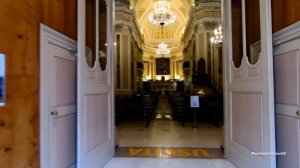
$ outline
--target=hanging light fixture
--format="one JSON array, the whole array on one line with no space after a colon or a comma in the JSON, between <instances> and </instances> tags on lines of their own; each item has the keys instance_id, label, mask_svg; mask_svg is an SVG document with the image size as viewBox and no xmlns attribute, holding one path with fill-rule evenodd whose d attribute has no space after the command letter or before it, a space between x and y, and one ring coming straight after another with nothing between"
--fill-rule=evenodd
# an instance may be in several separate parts
<instances>
[{"instance_id":1,"label":"hanging light fixture","mask_svg":"<svg viewBox=\"0 0 300 168\"><path fill-rule=\"evenodd\" d=\"M157 0L154 5L154 10L156 14L161 13L168 13L170 11L171 7L171 6L170 2L169 2L165 0Z\"/></svg>"},{"instance_id":2,"label":"hanging light fixture","mask_svg":"<svg viewBox=\"0 0 300 168\"><path fill-rule=\"evenodd\" d=\"M175 14L171 12L171 6L170 2L169 2L165 0L157 0L154 5L153 10L149 15L148 18L151 23L155 25L160 25L162 26L172 24L176 21L176 16Z\"/></svg>"},{"instance_id":3,"label":"hanging light fixture","mask_svg":"<svg viewBox=\"0 0 300 168\"><path fill-rule=\"evenodd\" d=\"M222 32L222 26L220 25L219 24L218 28L214 29L213 33L213 37L210 38L210 42L214 44L218 44L222 42L223 37Z\"/></svg>"},{"instance_id":4,"label":"hanging light fixture","mask_svg":"<svg viewBox=\"0 0 300 168\"><path fill-rule=\"evenodd\" d=\"M156 53L158 55L162 55L169 54L170 53L170 49L166 48L169 46L167 44L162 42L162 44L161 42L158 46L158 50L157 48Z\"/></svg>"}]
</instances>

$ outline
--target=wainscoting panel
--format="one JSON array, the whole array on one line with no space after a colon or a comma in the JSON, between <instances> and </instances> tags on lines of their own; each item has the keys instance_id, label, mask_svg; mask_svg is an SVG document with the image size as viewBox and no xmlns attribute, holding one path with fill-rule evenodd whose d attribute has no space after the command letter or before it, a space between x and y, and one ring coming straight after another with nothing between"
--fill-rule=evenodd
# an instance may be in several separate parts
<instances>
[{"instance_id":1,"label":"wainscoting panel","mask_svg":"<svg viewBox=\"0 0 300 168\"><path fill-rule=\"evenodd\" d=\"M284 168L291 167L300 168L300 162L299 160L300 156L300 112L299 114L300 106L300 61L299 57L300 45L300 22L298 22L276 33L273 38L274 50L274 56L275 96L276 118L276 150L279 154L283 154L277 156L277 168Z\"/></svg>"},{"instance_id":2,"label":"wainscoting panel","mask_svg":"<svg viewBox=\"0 0 300 168\"><path fill-rule=\"evenodd\" d=\"M55 105L58 106L65 105L76 104L76 66L77 66L76 62L62 58L58 57L54 57L55 59L55 66L56 84L55 82L56 88L56 94L55 98L56 102Z\"/></svg>"},{"instance_id":3,"label":"wainscoting panel","mask_svg":"<svg viewBox=\"0 0 300 168\"><path fill-rule=\"evenodd\" d=\"M282 155L278 155L277 158L277 168L288 168L286 167L295 168L299 168L300 166L300 160L299 162L300 154L300 130L299 132L300 124L300 120L297 118L292 117L279 114L277 114L276 117L276 124L277 132L276 130L277 146L277 152L279 153L283 152Z\"/></svg>"},{"instance_id":4,"label":"wainscoting panel","mask_svg":"<svg viewBox=\"0 0 300 168\"><path fill-rule=\"evenodd\" d=\"M297 50L285 52L281 54L275 56L274 60L275 66L274 71L275 69L275 103L279 104L283 104L295 106L299 106L299 51L297 48Z\"/></svg>"},{"instance_id":5,"label":"wainscoting panel","mask_svg":"<svg viewBox=\"0 0 300 168\"><path fill-rule=\"evenodd\" d=\"M88 120L86 133L87 133L87 149L86 153L92 150L96 147L97 147L109 139L109 131L107 127L109 120L108 115L109 117L108 103L108 99L109 99L108 95L100 94L96 94L98 95L88 95L86 96L87 108L87 120Z\"/></svg>"},{"instance_id":6,"label":"wainscoting panel","mask_svg":"<svg viewBox=\"0 0 300 168\"><path fill-rule=\"evenodd\" d=\"M246 93L236 92L232 94L232 102L235 102L232 108L232 140L239 144L246 147L252 151L259 152L263 151L262 136L263 136L262 109L262 95L259 93Z\"/></svg>"},{"instance_id":7,"label":"wainscoting panel","mask_svg":"<svg viewBox=\"0 0 300 168\"><path fill-rule=\"evenodd\" d=\"M70 115L59 117L58 118L54 120L54 125L57 127L55 137L56 137L55 141L60 143L55 143L56 145L56 150L57 152L55 156L56 162L57 163L56 167L65 168L70 167L76 164L76 142L77 144L76 137L76 115L75 113Z\"/></svg>"}]
</instances>

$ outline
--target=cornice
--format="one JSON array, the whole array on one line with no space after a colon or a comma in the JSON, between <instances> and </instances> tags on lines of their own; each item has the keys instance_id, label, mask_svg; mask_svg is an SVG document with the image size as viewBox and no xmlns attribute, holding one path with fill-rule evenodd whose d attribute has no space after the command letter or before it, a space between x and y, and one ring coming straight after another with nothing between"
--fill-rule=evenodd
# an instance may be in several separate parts
<instances>
[{"instance_id":1,"label":"cornice","mask_svg":"<svg viewBox=\"0 0 300 168\"><path fill-rule=\"evenodd\" d=\"M135 18L135 11L131 9L127 8L129 7L124 6L120 6L115 8L115 13L120 12L130 15L134 16Z\"/></svg>"},{"instance_id":2,"label":"cornice","mask_svg":"<svg viewBox=\"0 0 300 168\"><path fill-rule=\"evenodd\" d=\"M190 11L190 16L196 14L200 13L214 11L212 12L217 11L221 11L221 3L219 2L215 2L211 3L200 3L196 6L192 7Z\"/></svg>"},{"instance_id":3,"label":"cornice","mask_svg":"<svg viewBox=\"0 0 300 168\"><path fill-rule=\"evenodd\" d=\"M130 28L130 32L125 31L125 33L130 33L134 38L134 40L136 40L139 47L140 49L144 45L143 41L143 37L140 31L139 25L137 23L135 15L135 11L125 6L119 6L121 7L116 7L116 11L115 9L116 15L117 15L121 16L118 19L116 16L117 20L115 22L115 28L118 29L118 28L120 29L115 31L118 33L123 32L122 28L125 26L127 26ZM124 18L126 17L130 18L128 19ZM123 16L125 17L122 17ZM117 32L118 31L120 32Z\"/></svg>"},{"instance_id":4,"label":"cornice","mask_svg":"<svg viewBox=\"0 0 300 168\"><path fill-rule=\"evenodd\" d=\"M212 26L221 22L221 7L221 3L217 2L212 2L214 3L199 3L199 5L191 8L189 15L190 16L188 21L187 24L182 40L185 45L185 48L188 44L188 41L192 38L195 33L195 29L197 29L197 33L201 33L200 32L198 28L202 25L204 27L203 31L212 31L211 25ZM214 15L214 13L220 13L219 15ZM211 14L205 14L207 13L213 13Z\"/></svg>"},{"instance_id":5,"label":"cornice","mask_svg":"<svg viewBox=\"0 0 300 168\"><path fill-rule=\"evenodd\" d=\"M296 39L300 38L300 21L297 22L277 32L273 34L273 47L277 47L277 46L282 44L293 40Z\"/></svg>"}]
</instances>

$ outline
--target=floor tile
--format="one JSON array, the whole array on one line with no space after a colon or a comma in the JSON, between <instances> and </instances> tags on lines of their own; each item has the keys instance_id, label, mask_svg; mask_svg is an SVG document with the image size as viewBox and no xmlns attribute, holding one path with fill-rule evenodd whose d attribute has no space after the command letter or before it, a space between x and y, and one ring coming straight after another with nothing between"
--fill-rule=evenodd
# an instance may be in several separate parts
<instances>
[{"instance_id":1,"label":"floor tile","mask_svg":"<svg viewBox=\"0 0 300 168\"><path fill-rule=\"evenodd\" d=\"M179 158L174 159L170 158L171 159L150 158L114 158L104 167L107 168L237 168L228 161L224 159L177 159Z\"/></svg>"}]
</instances>

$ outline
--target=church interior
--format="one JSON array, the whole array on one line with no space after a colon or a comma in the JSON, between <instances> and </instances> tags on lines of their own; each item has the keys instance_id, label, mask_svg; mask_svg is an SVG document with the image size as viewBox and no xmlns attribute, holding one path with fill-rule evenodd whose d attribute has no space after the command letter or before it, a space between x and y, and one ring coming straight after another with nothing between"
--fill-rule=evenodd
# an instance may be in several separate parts
<instances>
[{"instance_id":1,"label":"church interior","mask_svg":"<svg viewBox=\"0 0 300 168\"><path fill-rule=\"evenodd\" d=\"M222 45L221 0L182 1L178 0L161 0L155 1L149 0L141 1L137 0L127 1L116 1L115 12L115 34L116 38L115 55L115 117L117 140L118 147L201 147L222 149L223 133L222 127L223 123L223 102ZM191 96L195 96L199 99L198 106L192 107Z\"/></svg>"},{"instance_id":2,"label":"church interior","mask_svg":"<svg viewBox=\"0 0 300 168\"><path fill-rule=\"evenodd\" d=\"M178 152L180 157L207 156L207 152L214 153L217 158L225 157L221 147L226 146L225 120L226 92L231 88L225 85L228 73L224 65L225 55L228 60L233 62L233 68L240 66L242 62L241 53L251 52L244 46L254 43L259 35L265 35L265 32L260 32L257 22L259 17L258 2L268 2L271 9L271 16L260 22L271 21L269 27L273 36L269 40L273 40L274 72L274 94L269 95L274 99L275 110L270 112L275 113L275 126L270 124L273 131L276 125L276 141L272 141L278 151L290 153L289 157L278 157L278 167L299 167L300 107L299 52L300 16L298 0L185 0L43 0L17 1L1 0L0 7L0 165L7 168L32 167L46 167L67 155L60 164L72 165L76 164L77 154L76 147L79 137L77 133L80 111L74 106L84 104L84 102L76 103L78 78L76 52L77 42L86 45L85 63L93 70L94 64L100 65L101 71L99 76L105 78L106 82L115 86L109 92L113 95L106 111L101 108L96 109L105 117L114 114L114 120L103 120L109 130L96 129L92 131L104 133L91 136L99 141L96 145L108 146L117 151L116 155L122 156L125 149L136 156L141 154L149 157L170 156ZM44 92L41 88L43 67L42 56L50 56L50 50L45 54L41 54L41 25L45 26L72 42L74 48L69 48L72 52L66 54L72 58L69 69L64 67L73 74L68 76L69 83L59 80L61 85L67 85L65 90L72 99L72 113L55 115L49 105L47 113L42 110ZM248 124L253 127L233 127L242 137L240 145L258 145L248 136L257 137L257 122L247 123L252 106L245 103L245 110L235 109L242 120L234 120L234 124ZM254 19L245 20L250 27L242 27L241 1L246 2L247 9L242 11ZM82 15L86 16L86 39L82 40L80 33L81 26L78 22ZM227 11L223 7L233 2L232 18L221 16ZM234 44L227 46L228 31L233 31ZM54 123L66 116L68 123L62 126L65 130ZM56 143L56 134L64 131L71 134L62 134L60 141L68 145ZM250 58L242 58L256 65L258 54ZM102 144L101 138L114 142L110 145ZM197 148L218 149L218 151L199 151ZM79 13L84 1L87 13ZM99 30L96 30L95 11L98 11L97 19ZM253 157L247 155L252 164L258 163ZM57 82L46 78L46 84ZM229 23L221 23L224 18L230 19ZM43 144L48 148L58 151L44 150ZM54 84L45 90L56 89ZM252 72L252 76L266 71ZM242 29L247 29L248 34L242 34ZM51 68L51 73L56 73L57 68ZM265 138L266 132L262 131L261 136ZM273 79L271 74L268 79L272 83ZM238 25L229 30L230 25ZM114 41L110 40L114 32ZM262 121L257 114L257 121ZM47 115L46 121L42 116ZM58 71L58 74L67 75ZM63 105L70 106L69 102ZM110 53L112 46L114 52ZM237 96L236 102L240 102ZM102 105L104 101L97 103Z\"/></svg>"}]
</instances>

